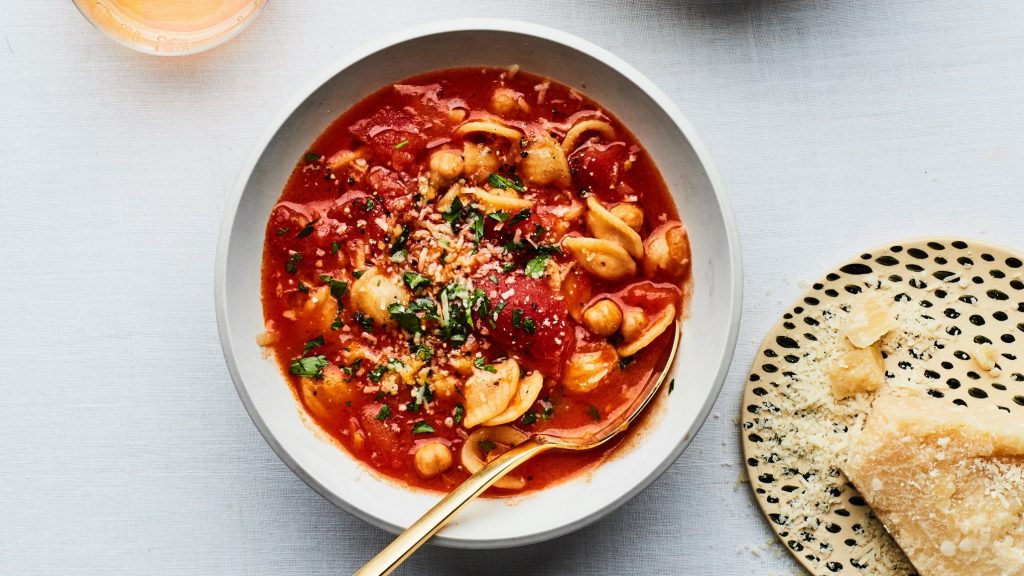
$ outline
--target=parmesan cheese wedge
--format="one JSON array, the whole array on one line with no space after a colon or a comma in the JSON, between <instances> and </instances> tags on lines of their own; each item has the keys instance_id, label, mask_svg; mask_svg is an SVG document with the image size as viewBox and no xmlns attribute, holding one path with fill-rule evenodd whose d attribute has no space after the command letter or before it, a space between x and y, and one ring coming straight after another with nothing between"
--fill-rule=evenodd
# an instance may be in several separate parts
<instances>
[{"instance_id":1,"label":"parmesan cheese wedge","mask_svg":"<svg viewBox=\"0 0 1024 576\"><path fill-rule=\"evenodd\" d=\"M900 398L888 396L877 399L863 431L851 441L845 472L910 559L921 576L1024 576L1024 419L992 408L962 408L927 398Z\"/></svg>"},{"instance_id":2,"label":"parmesan cheese wedge","mask_svg":"<svg viewBox=\"0 0 1024 576\"><path fill-rule=\"evenodd\" d=\"M859 348L865 348L873 344L886 334L898 326L896 319L891 309L891 302L880 296L872 293L864 296L856 302L852 311L846 328L845 335L853 345Z\"/></svg>"}]
</instances>

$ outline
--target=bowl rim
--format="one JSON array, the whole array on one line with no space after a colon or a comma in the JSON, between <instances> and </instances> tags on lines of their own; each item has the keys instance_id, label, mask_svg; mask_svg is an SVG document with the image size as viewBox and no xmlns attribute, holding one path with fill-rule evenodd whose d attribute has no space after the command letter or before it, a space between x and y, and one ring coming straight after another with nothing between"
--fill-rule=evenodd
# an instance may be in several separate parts
<instances>
[{"instance_id":1,"label":"bowl rim","mask_svg":"<svg viewBox=\"0 0 1024 576\"><path fill-rule=\"evenodd\" d=\"M723 387L734 355L739 331L743 298L742 256L735 218L723 185L706 147L689 121L666 94L637 69L609 51L568 32L525 21L496 18L462 18L439 21L404 28L363 44L339 57L283 104L260 137L254 143L231 190L227 196L218 241L214 274L215 308L221 347L234 387L248 414L265 440L277 456L293 473L322 497L353 516L392 534L399 534L405 528L368 513L334 493L310 475L277 440L256 408L241 378L228 328L226 282L227 256L232 229L248 182L266 148L285 123L309 96L338 74L364 59L397 44L427 36L474 31L510 32L557 43L584 53L621 74L645 93L665 112L687 140L704 171L721 213L726 235L731 277L730 285L722 288L731 291L729 324L722 356L714 372L714 382L691 427L669 454L640 481L615 500L579 519L555 528L518 537L472 540L436 535L429 542L442 546L469 549L490 549L529 545L571 533L599 520L647 488L677 460L703 426Z\"/></svg>"}]
</instances>

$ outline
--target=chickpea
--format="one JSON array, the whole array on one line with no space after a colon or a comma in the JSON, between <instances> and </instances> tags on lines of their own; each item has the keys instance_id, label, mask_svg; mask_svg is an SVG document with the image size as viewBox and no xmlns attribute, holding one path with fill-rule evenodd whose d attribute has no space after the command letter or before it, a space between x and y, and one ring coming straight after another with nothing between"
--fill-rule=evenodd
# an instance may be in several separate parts
<instances>
[{"instance_id":1,"label":"chickpea","mask_svg":"<svg viewBox=\"0 0 1024 576\"><path fill-rule=\"evenodd\" d=\"M608 337L617 332L622 323L623 317L622 313L618 305L610 300L606 299L598 302L590 307L584 312L583 319L583 324L593 333L602 337Z\"/></svg>"},{"instance_id":2,"label":"chickpea","mask_svg":"<svg viewBox=\"0 0 1024 576\"><path fill-rule=\"evenodd\" d=\"M447 446L438 442L430 442L419 447L414 456L414 463L417 471L423 478L431 478L437 476L451 467L452 463L452 456L450 451Z\"/></svg>"},{"instance_id":3,"label":"chickpea","mask_svg":"<svg viewBox=\"0 0 1024 576\"><path fill-rule=\"evenodd\" d=\"M644 214L643 210L636 206L631 204L617 204L610 209L610 212L621 220L634 231L639 232L643 225L644 219Z\"/></svg>"},{"instance_id":4,"label":"chickpea","mask_svg":"<svg viewBox=\"0 0 1024 576\"><path fill-rule=\"evenodd\" d=\"M492 95L490 104L491 110L500 115L504 116L512 113L518 111L519 107L519 101L522 97L516 92L508 88L498 88Z\"/></svg>"},{"instance_id":5,"label":"chickpea","mask_svg":"<svg viewBox=\"0 0 1024 576\"><path fill-rule=\"evenodd\" d=\"M464 161L464 174L469 181L474 182L481 182L487 179L491 173L496 172L500 165L500 161L496 153L483 144L476 143L468 141L464 143L463 155Z\"/></svg>"},{"instance_id":6,"label":"chickpea","mask_svg":"<svg viewBox=\"0 0 1024 576\"><path fill-rule=\"evenodd\" d=\"M459 108L453 108L449 113L449 120L455 123L459 123L463 121L466 117L467 113L465 109Z\"/></svg>"},{"instance_id":7,"label":"chickpea","mask_svg":"<svg viewBox=\"0 0 1024 576\"><path fill-rule=\"evenodd\" d=\"M441 187L449 185L455 181L461 174L464 166L464 162L461 154L453 150L445 149L434 152L430 157L429 166L431 172L430 183L436 187Z\"/></svg>"},{"instance_id":8,"label":"chickpea","mask_svg":"<svg viewBox=\"0 0 1024 576\"><path fill-rule=\"evenodd\" d=\"M621 327L622 334L626 342L630 342L638 338L641 334L649 321L646 313L641 308L631 307L624 312Z\"/></svg>"},{"instance_id":9,"label":"chickpea","mask_svg":"<svg viewBox=\"0 0 1024 576\"><path fill-rule=\"evenodd\" d=\"M519 172L525 182L539 186L556 185L560 187L569 186L571 178L567 159L559 144L550 137L546 137L530 142L525 149L526 157L521 159L519 166Z\"/></svg>"},{"instance_id":10,"label":"chickpea","mask_svg":"<svg viewBox=\"0 0 1024 576\"><path fill-rule=\"evenodd\" d=\"M681 223L675 222L663 225L654 231L645 243L644 273L650 277L660 272L666 273L670 277L677 280L685 279L690 267L690 246L687 234Z\"/></svg>"}]
</instances>

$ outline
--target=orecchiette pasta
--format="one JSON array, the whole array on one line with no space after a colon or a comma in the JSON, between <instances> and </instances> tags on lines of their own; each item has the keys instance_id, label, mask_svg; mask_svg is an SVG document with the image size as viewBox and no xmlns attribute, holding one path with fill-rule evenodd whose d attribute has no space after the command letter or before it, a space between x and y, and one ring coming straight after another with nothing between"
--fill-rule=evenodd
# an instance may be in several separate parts
<instances>
[{"instance_id":1,"label":"orecchiette pasta","mask_svg":"<svg viewBox=\"0 0 1024 576\"><path fill-rule=\"evenodd\" d=\"M388 309L391 304L408 304L410 297L409 292L395 277L380 272L375 268L369 268L352 284L350 292L353 305L356 309L373 319L376 324L383 325L391 323L391 316Z\"/></svg>"},{"instance_id":2,"label":"orecchiette pasta","mask_svg":"<svg viewBox=\"0 0 1024 576\"><path fill-rule=\"evenodd\" d=\"M618 244L609 240L579 237L565 237L562 242L564 246L582 268L600 278L611 281L621 280L636 275L636 265L629 253Z\"/></svg>"},{"instance_id":3,"label":"orecchiette pasta","mask_svg":"<svg viewBox=\"0 0 1024 576\"><path fill-rule=\"evenodd\" d=\"M591 119L582 121L574 125L566 134L561 146L565 154L568 154L577 147L580 142L581 137L588 132L596 132L602 136L605 140L614 140L615 136L615 132L611 125L603 121Z\"/></svg>"},{"instance_id":4,"label":"orecchiette pasta","mask_svg":"<svg viewBox=\"0 0 1024 576\"><path fill-rule=\"evenodd\" d=\"M488 421L500 415L507 409L517 390L519 383L520 370L517 362L511 358L493 365L493 372L485 369L475 369L472 376L467 379L464 389L465 401L465 415L464 424L466 428L471 428Z\"/></svg>"},{"instance_id":5,"label":"orecchiette pasta","mask_svg":"<svg viewBox=\"0 0 1024 576\"><path fill-rule=\"evenodd\" d=\"M513 190L493 189L489 191L481 188L475 188L472 191L478 202L491 212L503 211L510 212L517 212L524 209L531 209L535 203L531 200L520 198Z\"/></svg>"},{"instance_id":6,"label":"orecchiette pasta","mask_svg":"<svg viewBox=\"0 0 1024 576\"><path fill-rule=\"evenodd\" d=\"M523 137L522 132L494 121L471 121L461 125L456 131L456 135L465 136L471 134L486 134L519 142L517 141Z\"/></svg>"},{"instance_id":7,"label":"orecchiette pasta","mask_svg":"<svg viewBox=\"0 0 1024 576\"><path fill-rule=\"evenodd\" d=\"M488 460L498 456L513 447L523 442L528 438L527 434L506 425L489 428L482 428L470 434L463 445L461 453L461 463L470 474L474 474L482 468ZM512 473L498 480L494 485L500 488L509 489L519 489L525 486L525 480L522 476Z\"/></svg>"},{"instance_id":8,"label":"orecchiette pasta","mask_svg":"<svg viewBox=\"0 0 1024 576\"><path fill-rule=\"evenodd\" d=\"M594 237L612 241L617 243L623 248L634 258L638 259L642 257L644 253L643 243L639 234L602 205L593 195L587 198L588 210L586 216L586 220L589 230Z\"/></svg>"},{"instance_id":9,"label":"orecchiette pasta","mask_svg":"<svg viewBox=\"0 0 1024 576\"><path fill-rule=\"evenodd\" d=\"M515 395L505 411L484 423L487 426L495 426L507 423L517 419L529 410L537 399L543 386L543 376L535 371L520 379Z\"/></svg>"},{"instance_id":10,"label":"orecchiette pasta","mask_svg":"<svg viewBox=\"0 0 1024 576\"><path fill-rule=\"evenodd\" d=\"M627 341L623 346L619 347L618 352L621 356L626 357L632 356L639 352L650 344L675 322L676 310L674 306L670 304L647 323L637 338L631 341Z\"/></svg>"}]
</instances>

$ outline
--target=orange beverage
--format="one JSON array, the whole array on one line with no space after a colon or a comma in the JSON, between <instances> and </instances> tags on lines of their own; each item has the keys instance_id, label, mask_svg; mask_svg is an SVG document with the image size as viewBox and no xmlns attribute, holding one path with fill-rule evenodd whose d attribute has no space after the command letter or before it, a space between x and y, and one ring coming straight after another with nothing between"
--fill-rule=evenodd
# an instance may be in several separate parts
<instances>
[{"instance_id":1,"label":"orange beverage","mask_svg":"<svg viewBox=\"0 0 1024 576\"><path fill-rule=\"evenodd\" d=\"M73 0L78 8L94 25L116 41L131 48L145 52L163 55L179 55L195 53L221 44L243 30L267 0Z\"/></svg>"}]
</instances>

